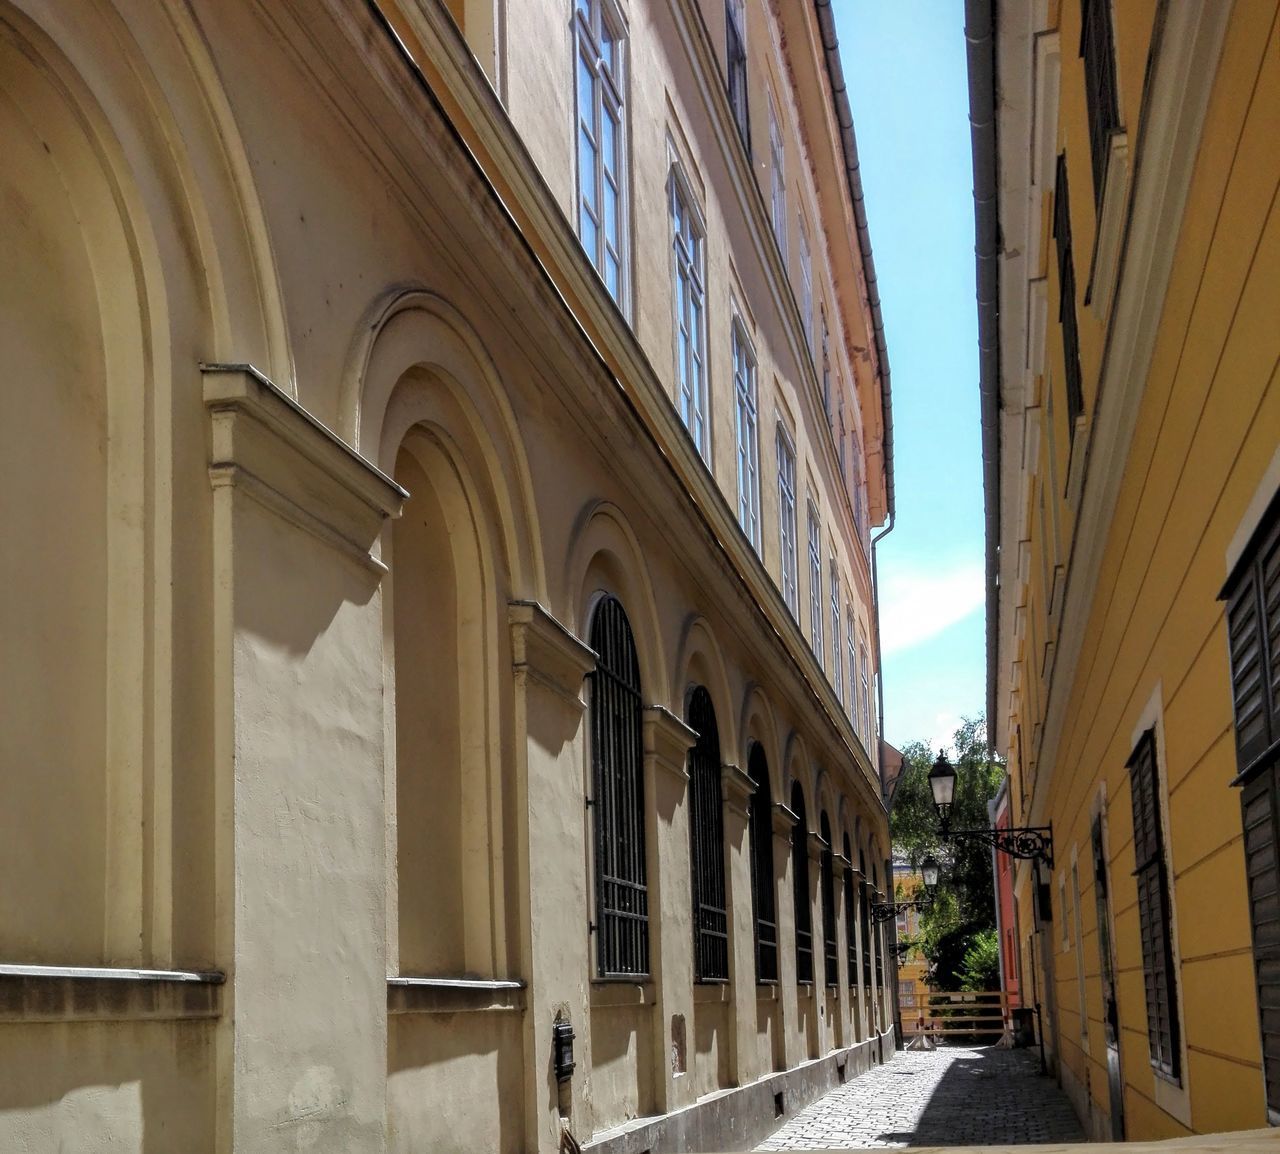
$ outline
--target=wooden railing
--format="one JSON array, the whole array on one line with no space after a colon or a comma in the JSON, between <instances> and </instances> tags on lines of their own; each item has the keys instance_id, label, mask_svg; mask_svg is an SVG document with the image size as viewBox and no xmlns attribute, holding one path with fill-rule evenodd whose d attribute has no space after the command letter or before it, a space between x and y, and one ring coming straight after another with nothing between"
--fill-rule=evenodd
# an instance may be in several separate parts
<instances>
[{"instance_id":1,"label":"wooden railing","mask_svg":"<svg viewBox=\"0 0 1280 1154\"><path fill-rule=\"evenodd\" d=\"M1012 1030L1012 1019L1008 994L998 990L979 992L929 992L914 1006L901 1006L903 1032L909 1038L923 1035L938 1038L950 1036L983 1034L998 1035Z\"/></svg>"}]
</instances>

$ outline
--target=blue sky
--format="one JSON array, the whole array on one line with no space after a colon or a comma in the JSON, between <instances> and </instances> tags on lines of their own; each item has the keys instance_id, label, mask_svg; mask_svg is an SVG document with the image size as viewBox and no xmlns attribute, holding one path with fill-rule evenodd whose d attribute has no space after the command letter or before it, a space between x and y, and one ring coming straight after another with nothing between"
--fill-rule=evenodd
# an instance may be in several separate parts
<instances>
[{"instance_id":1,"label":"blue sky","mask_svg":"<svg viewBox=\"0 0 1280 1154\"><path fill-rule=\"evenodd\" d=\"M974 221L962 0L836 0L837 29L854 119L892 375L897 523L879 549L886 739L899 746L913 739L949 745L960 716L982 713L985 699L983 527L973 235Z\"/></svg>"}]
</instances>

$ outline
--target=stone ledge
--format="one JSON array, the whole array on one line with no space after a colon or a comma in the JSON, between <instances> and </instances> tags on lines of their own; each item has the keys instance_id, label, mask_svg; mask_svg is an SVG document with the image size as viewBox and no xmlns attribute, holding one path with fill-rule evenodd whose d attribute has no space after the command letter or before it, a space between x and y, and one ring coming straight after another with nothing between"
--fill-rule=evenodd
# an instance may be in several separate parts
<instances>
[{"instance_id":1,"label":"stone ledge","mask_svg":"<svg viewBox=\"0 0 1280 1154\"><path fill-rule=\"evenodd\" d=\"M221 972L155 970L109 967L70 967L0 964L0 1023L213 1019L221 1015L221 990L225 980Z\"/></svg>"},{"instance_id":2,"label":"stone ledge","mask_svg":"<svg viewBox=\"0 0 1280 1154\"><path fill-rule=\"evenodd\" d=\"M397 976L387 978L388 1014L482 1012L518 1012L525 1008L526 994L525 983L519 980L442 978Z\"/></svg>"}]
</instances>

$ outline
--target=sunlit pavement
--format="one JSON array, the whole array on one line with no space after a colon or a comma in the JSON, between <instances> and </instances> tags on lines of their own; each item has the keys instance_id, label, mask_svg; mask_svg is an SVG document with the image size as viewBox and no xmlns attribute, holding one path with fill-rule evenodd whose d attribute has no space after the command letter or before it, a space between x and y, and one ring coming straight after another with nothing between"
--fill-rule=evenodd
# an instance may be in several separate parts
<instances>
[{"instance_id":1,"label":"sunlit pavement","mask_svg":"<svg viewBox=\"0 0 1280 1154\"><path fill-rule=\"evenodd\" d=\"M805 1150L853 1147L881 1147L1016 1144L1084 1141L1084 1136L1068 1099L1052 1079L1040 1076L1038 1051L945 1047L929 1052L899 1052L888 1064L872 1069L798 1113L761 1145L759 1150Z\"/></svg>"}]
</instances>

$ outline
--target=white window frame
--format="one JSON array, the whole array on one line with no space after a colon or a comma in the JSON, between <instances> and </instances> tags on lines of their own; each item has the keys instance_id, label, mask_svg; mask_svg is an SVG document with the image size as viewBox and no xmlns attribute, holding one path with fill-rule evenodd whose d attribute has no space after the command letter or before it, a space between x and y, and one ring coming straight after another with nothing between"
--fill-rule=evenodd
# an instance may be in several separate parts
<instances>
[{"instance_id":1,"label":"white window frame","mask_svg":"<svg viewBox=\"0 0 1280 1154\"><path fill-rule=\"evenodd\" d=\"M760 508L757 365L755 353L741 320L735 316L732 325L732 359L735 399L735 427L739 522L755 549L760 551Z\"/></svg>"},{"instance_id":2,"label":"white window frame","mask_svg":"<svg viewBox=\"0 0 1280 1154\"><path fill-rule=\"evenodd\" d=\"M860 689L861 710L863 719L862 730L867 739L871 739L870 704L870 685L868 673L868 657L866 636L864 631L860 634L859 645Z\"/></svg>"},{"instance_id":3,"label":"white window frame","mask_svg":"<svg viewBox=\"0 0 1280 1154\"><path fill-rule=\"evenodd\" d=\"M822 557L821 524L816 504L810 495L807 506L807 517L810 595L810 622L811 644L820 666L825 667L823 629L824 609L821 590L822 582Z\"/></svg>"},{"instance_id":4,"label":"white window frame","mask_svg":"<svg viewBox=\"0 0 1280 1154\"><path fill-rule=\"evenodd\" d=\"M831 639L832 660L831 664L832 684L836 698L842 705L844 700L842 665L840 654L842 646L841 639L841 583L837 561L833 553L830 558L829 567L829 591L832 632Z\"/></svg>"},{"instance_id":5,"label":"white window frame","mask_svg":"<svg viewBox=\"0 0 1280 1154\"><path fill-rule=\"evenodd\" d=\"M799 619L798 600L798 583L796 455L793 441L784 423L780 419L777 424L777 440L781 572L781 593L794 618Z\"/></svg>"},{"instance_id":6,"label":"white window frame","mask_svg":"<svg viewBox=\"0 0 1280 1154\"><path fill-rule=\"evenodd\" d=\"M857 699L857 656L855 624L855 616L852 604L848 603L846 607L846 636L848 663L848 683L849 687L847 707L855 731L861 736L860 715Z\"/></svg>"},{"instance_id":7,"label":"white window frame","mask_svg":"<svg viewBox=\"0 0 1280 1154\"><path fill-rule=\"evenodd\" d=\"M707 407L708 387L706 345L705 225L690 186L678 163L671 166L668 200L672 239L673 338L679 413L703 460L710 462L710 431Z\"/></svg>"},{"instance_id":8,"label":"white window frame","mask_svg":"<svg viewBox=\"0 0 1280 1154\"><path fill-rule=\"evenodd\" d=\"M578 235L588 258L623 313L629 313L629 189L626 91L626 27L613 0L576 0L574 11L574 60L573 79L575 118L575 218ZM603 161L602 132L606 117L614 124L615 172L612 177ZM608 241L603 205L609 187L616 197L616 246ZM584 65L590 77L590 110L583 110L581 71ZM584 172L584 133L592 147L596 162L589 173ZM596 241L593 252L584 233L583 218L592 220ZM610 287L608 258L611 254L617 266L616 292ZM611 45L611 57L607 59L602 49ZM588 190L595 206L585 196Z\"/></svg>"},{"instance_id":9,"label":"white window frame","mask_svg":"<svg viewBox=\"0 0 1280 1154\"><path fill-rule=\"evenodd\" d=\"M813 348L814 322L814 303L813 280L811 251L808 236L802 217L799 221L799 257L801 280L801 311L807 344L812 356Z\"/></svg>"},{"instance_id":10,"label":"white window frame","mask_svg":"<svg viewBox=\"0 0 1280 1154\"><path fill-rule=\"evenodd\" d=\"M785 149L777 116L776 104L771 88L767 94L771 181L770 190L771 224L784 264L787 253L787 227Z\"/></svg>"}]
</instances>

